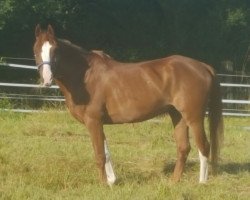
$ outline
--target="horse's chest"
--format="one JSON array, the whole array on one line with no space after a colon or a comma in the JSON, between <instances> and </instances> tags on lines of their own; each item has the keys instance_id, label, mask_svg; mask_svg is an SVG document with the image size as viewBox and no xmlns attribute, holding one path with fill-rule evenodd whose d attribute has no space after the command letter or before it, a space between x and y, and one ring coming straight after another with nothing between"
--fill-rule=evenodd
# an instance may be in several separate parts
<instances>
[{"instance_id":1,"label":"horse's chest","mask_svg":"<svg viewBox=\"0 0 250 200\"><path fill-rule=\"evenodd\" d=\"M72 116L79 121L79 122L84 123L84 116L86 108L84 105L77 105L75 104L71 101L66 101L66 104Z\"/></svg>"}]
</instances>

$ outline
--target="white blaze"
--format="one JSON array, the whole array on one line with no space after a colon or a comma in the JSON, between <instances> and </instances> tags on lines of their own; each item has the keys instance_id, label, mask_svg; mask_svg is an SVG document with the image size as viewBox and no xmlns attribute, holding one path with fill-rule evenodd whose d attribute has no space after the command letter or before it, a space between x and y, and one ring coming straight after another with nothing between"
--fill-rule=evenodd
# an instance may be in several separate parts
<instances>
[{"instance_id":1,"label":"white blaze","mask_svg":"<svg viewBox=\"0 0 250 200\"><path fill-rule=\"evenodd\" d=\"M44 83L42 84L47 85L51 85L52 81L52 77L51 66L48 64L43 64L43 69L42 74ZM51 63L50 62L50 50L52 46L47 40L43 45L42 48L41 55L43 62Z\"/></svg>"},{"instance_id":2,"label":"white blaze","mask_svg":"<svg viewBox=\"0 0 250 200\"><path fill-rule=\"evenodd\" d=\"M115 183L116 179L116 176L115 176L111 161L111 157L109 152L106 140L104 142L105 154L106 158L105 169L107 177L107 181L110 186Z\"/></svg>"},{"instance_id":3,"label":"white blaze","mask_svg":"<svg viewBox=\"0 0 250 200\"><path fill-rule=\"evenodd\" d=\"M201 183L205 183L207 181L208 177L208 158L202 155L203 154L199 151L200 167L200 175L199 182Z\"/></svg>"}]
</instances>

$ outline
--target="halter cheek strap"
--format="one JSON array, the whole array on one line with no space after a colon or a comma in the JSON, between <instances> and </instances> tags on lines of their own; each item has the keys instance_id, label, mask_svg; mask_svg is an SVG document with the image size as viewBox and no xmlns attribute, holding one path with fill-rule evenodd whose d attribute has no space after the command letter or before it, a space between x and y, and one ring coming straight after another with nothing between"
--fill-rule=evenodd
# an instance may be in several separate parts
<instances>
[{"instance_id":1,"label":"halter cheek strap","mask_svg":"<svg viewBox=\"0 0 250 200\"><path fill-rule=\"evenodd\" d=\"M41 66L43 66L45 64L51 65L50 61L45 61L43 62L38 65L37 64L38 70L39 70Z\"/></svg>"}]
</instances>

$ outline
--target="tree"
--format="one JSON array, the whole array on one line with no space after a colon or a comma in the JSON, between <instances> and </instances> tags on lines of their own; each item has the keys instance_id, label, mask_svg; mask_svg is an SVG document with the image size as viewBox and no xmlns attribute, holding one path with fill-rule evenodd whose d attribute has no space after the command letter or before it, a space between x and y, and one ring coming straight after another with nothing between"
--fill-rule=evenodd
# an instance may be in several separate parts
<instances>
[{"instance_id":1,"label":"tree","mask_svg":"<svg viewBox=\"0 0 250 200\"><path fill-rule=\"evenodd\" d=\"M117 59L124 60L138 60L151 59L173 54L180 54L188 56L204 61L213 65L218 68L222 60L229 59L237 63L241 63L244 55L249 43L250 2L247 0L236 1L232 0L183 0L179 1L173 0L98 0L46 0L42 1L30 0L0 0L0 55L25 56L32 57L32 45L34 41L34 27L38 22L45 26L49 23L55 27L57 35L60 37L66 38L79 45L87 49L102 49L109 53Z\"/></svg>"}]
</instances>

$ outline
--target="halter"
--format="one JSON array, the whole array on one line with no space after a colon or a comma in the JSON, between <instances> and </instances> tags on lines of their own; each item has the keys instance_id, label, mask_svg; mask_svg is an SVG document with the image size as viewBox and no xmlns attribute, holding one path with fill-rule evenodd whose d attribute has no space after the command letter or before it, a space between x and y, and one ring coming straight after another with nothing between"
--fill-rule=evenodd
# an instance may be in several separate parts
<instances>
[{"instance_id":1,"label":"halter","mask_svg":"<svg viewBox=\"0 0 250 200\"><path fill-rule=\"evenodd\" d=\"M38 70L41 69L39 68L45 64L51 65L51 62L49 61L45 61L43 62L38 65L37 66Z\"/></svg>"}]
</instances>

